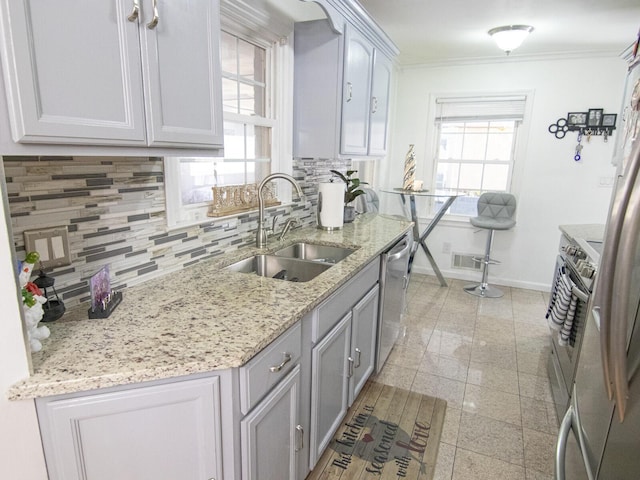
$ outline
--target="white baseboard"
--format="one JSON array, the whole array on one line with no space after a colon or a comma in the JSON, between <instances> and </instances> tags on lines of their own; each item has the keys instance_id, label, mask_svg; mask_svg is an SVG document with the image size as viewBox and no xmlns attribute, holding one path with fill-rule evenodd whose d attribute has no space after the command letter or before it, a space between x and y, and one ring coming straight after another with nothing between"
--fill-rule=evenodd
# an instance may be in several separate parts
<instances>
[{"instance_id":1,"label":"white baseboard","mask_svg":"<svg viewBox=\"0 0 640 480\"><path fill-rule=\"evenodd\" d=\"M489 283L492 284L524 289L528 289L548 293L551 289L551 285L534 282L530 282L512 279L496 278L492 277ZM477 272L468 272L452 270L441 270L442 275L447 278L472 282L479 282L481 279L481 273ZM432 269L413 264L412 271L419 274L435 276L435 275Z\"/></svg>"}]
</instances>

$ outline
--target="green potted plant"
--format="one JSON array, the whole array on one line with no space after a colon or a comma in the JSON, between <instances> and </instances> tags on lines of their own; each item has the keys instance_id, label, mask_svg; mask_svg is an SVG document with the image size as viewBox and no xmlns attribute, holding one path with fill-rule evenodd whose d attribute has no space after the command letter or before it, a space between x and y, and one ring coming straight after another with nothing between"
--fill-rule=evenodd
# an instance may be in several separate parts
<instances>
[{"instance_id":1,"label":"green potted plant","mask_svg":"<svg viewBox=\"0 0 640 480\"><path fill-rule=\"evenodd\" d=\"M360 186L367 183L365 182L361 182L359 178L352 178L353 174L357 173L357 170L347 170L346 175L336 170L330 170L330 172L341 179L346 185L346 189L344 195L344 222L347 223L353 222L355 218L355 207L351 204L357 197L365 193Z\"/></svg>"}]
</instances>

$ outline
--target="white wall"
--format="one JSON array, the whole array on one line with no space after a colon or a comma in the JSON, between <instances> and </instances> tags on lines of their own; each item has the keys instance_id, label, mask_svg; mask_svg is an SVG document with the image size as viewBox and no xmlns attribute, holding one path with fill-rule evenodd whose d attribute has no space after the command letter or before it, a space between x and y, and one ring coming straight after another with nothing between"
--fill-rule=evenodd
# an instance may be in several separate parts
<instances>
[{"instance_id":1,"label":"white wall","mask_svg":"<svg viewBox=\"0 0 640 480\"><path fill-rule=\"evenodd\" d=\"M47 478L34 403L33 401L7 401L5 393L12 384L29 375L28 362L21 328L22 322L18 311L20 307L16 293L15 268L12 255L12 244L7 226L7 219L2 200L0 198L0 304L2 310L0 314L0 479L38 480ZM1 173L2 167L0 163L0 184L5 185Z\"/></svg>"},{"instance_id":2,"label":"white wall","mask_svg":"<svg viewBox=\"0 0 640 480\"><path fill-rule=\"evenodd\" d=\"M573 161L577 133L571 132L561 141L548 132L548 126L571 111L585 111L589 108L604 108L605 113L619 113L626 69L621 58L594 58L586 59L519 61L511 58L502 63L460 66L411 68L398 72L395 105L393 112L391 150L385 164L381 166L378 188L401 186L404 159L409 144L414 143L418 165L416 178L424 180L426 187L431 189L433 146L433 112L429 112L430 96L442 94L473 94L491 92L528 92L532 94L533 102L521 130L523 143L516 163L512 189L518 200L517 225L512 231L497 232L494 241L493 257L502 261L502 265L491 266L490 281L507 285L544 290L549 289L560 233L557 225L583 223L605 223L612 188L599 186L600 179L613 178L615 170L611 163L616 133L606 144L601 137L593 137L589 143L585 138L581 162ZM476 272L451 268L451 256L442 252L444 242L451 243L452 252L483 253L486 240L486 231L475 233L467 222L449 221L445 218L433 232L427 243L445 277L471 279L480 278ZM399 213L399 199L383 192L381 200L385 213ZM416 257L416 272L431 273L424 255L420 252ZM427 216L427 206L422 204L421 215Z\"/></svg>"}]
</instances>

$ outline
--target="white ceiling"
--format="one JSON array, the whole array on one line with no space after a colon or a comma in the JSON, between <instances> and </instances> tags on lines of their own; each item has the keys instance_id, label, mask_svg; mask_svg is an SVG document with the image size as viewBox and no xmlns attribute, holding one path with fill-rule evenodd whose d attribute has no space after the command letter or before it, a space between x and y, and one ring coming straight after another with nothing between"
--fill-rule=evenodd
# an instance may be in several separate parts
<instances>
[{"instance_id":1,"label":"white ceiling","mask_svg":"<svg viewBox=\"0 0 640 480\"><path fill-rule=\"evenodd\" d=\"M491 28L504 25L517 24L531 25L535 28L520 48L511 53L511 57L614 55L622 53L636 39L640 25L640 0L358 0L400 49L399 63L403 65L450 63L494 60L506 56L497 47L487 32ZM576 72L576 77L587 76L590 72Z\"/></svg>"}]
</instances>

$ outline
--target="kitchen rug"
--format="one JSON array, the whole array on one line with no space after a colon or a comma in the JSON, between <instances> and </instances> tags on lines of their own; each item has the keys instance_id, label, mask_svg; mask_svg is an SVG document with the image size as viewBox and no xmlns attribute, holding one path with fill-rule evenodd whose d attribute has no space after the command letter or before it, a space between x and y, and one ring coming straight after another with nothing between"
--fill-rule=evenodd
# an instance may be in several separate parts
<instances>
[{"instance_id":1,"label":"kitchen rug","mask_svg":"<svg viewBox=\"0 0 640 480\"><path fill-rule=\"evenodd\" d=\"M343 422L307 480L403 479L416 480L432 480L446 408L445 400L370 381L366 385L348 412Z\"/></svg>"}]
</instances>

